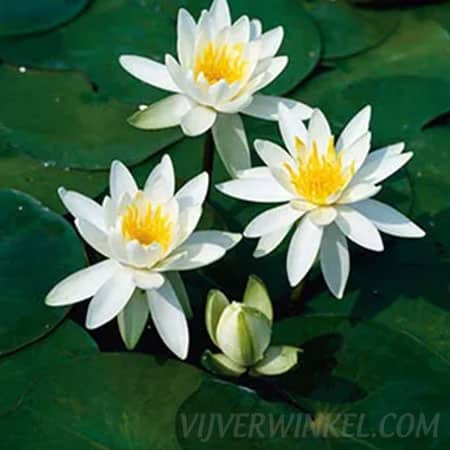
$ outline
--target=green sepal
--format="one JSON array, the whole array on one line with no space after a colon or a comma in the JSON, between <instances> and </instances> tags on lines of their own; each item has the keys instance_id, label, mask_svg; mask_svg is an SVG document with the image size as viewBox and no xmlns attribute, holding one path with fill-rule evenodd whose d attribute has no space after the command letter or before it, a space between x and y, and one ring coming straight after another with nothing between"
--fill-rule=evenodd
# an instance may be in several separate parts
<instances>
[{"instance_id":1,"label":"green sepal","mask_svg":"<svg viewBox=\"0 0 450 450\"><path fill-rule=\"evenodd\" d=\"M217 347L218 345L216 335L217 327L219 320L224 310L230 303L226 296L222 292L218 290L211 290L208 294L206 306L205 317L205 322L208 333L211 339Z\"/></svg>"},{"instance_id":2,"label":"green sepal","mask_svg":"<svg viewBox=\"0 0 450 450\"><path fill-rule=\"evenodd\" d=\"M207 349L202 356L202 364L204 368L218 375L233 377L238 377L246 372L246 368L239 365L234 362L222 353L218 353L214 354Z\"/></svg>"},{"instance_id":3,"label":"green sepal","mask_svg":"<svg viewBox=\"0 0 450 450\"><path fill-rule=\"evenodd\" d=\"M128 350L133 350L136 346L145 328L148 318L149 310L146 293L140 289L136 289L132 297L126 306L119 314L117 318L120 334L125 345Z\"/></svg>"},{"instance_id":4,"label":"green sepal","mask_svg":"<svg viewBox=\"0 0 450 450\"><path fill-rule=\"evenodd\" d=\"M256 309L263 313L269 320L271 323L273 320L273 310L271 300L266 287L262 280L255 276L251 275L248 280L246 288L243 299L243 303Z\"/></svg>"},{"instance_id":5,"label":"green sepal","mask_svg":"<svg viewBox=\"0 0 450 450\"><path fill-rule=\"evenodd\" d=\"M288 371L298 363L298 353L303 351L301 349L291 346L270 346L267 350L262 360L250 369L249 374L253 376L258 376L263 375L270 376L279 375Z\"/></svg>"},{"instance_id":6,"label":"green sepal","mask_svg":"<svg viewBox=\"0 0 450 450\"><path fill-rule=\"evenodd\" d=\"M185 315L188 320L193 318L193 312L190 303L189 297L182 278L179 272L165 272L164 275L168 280L173 288L182 307Z\"/></svg>"}]
</instances>

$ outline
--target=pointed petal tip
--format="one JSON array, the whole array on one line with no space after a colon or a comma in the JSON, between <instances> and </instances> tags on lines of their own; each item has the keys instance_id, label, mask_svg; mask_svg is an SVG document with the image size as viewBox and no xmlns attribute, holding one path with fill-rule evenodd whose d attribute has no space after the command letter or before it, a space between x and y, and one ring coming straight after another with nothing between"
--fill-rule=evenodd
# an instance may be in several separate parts
<instances>
[{"instance_id":1,"label":"pointed petal tip","mask_svg":"<svg viewBox=\"0 0 450 450\"><path fill-rule=\"evenodd\" d=\"M111 170L116 170L116 169L124 167L124 164L119 160L113 160L111 164Z\"/></svg>"},{"instance_id":2,"label":"pointed petal tip","mask_svg":"<svg viewBox=\"0 0 450 450\"><path fill-rule=\"evenodd\" d=\"M63 199L63 197L67 194L67 190L62 186L60 186L57 190L57 192L60 198Z\"/></svg>"},{"instance_id":3,"label":"pointed petal tip","mask_svg":"<svg viewBox=\"0 0 450 450\"><path fill-rule=\"evenodd\" d=\"M121 55L120 55L118 59L119 63L123 66L127 64L126 63L130 56L132 56L133 55L123 54Z\"/></svg>"},{"instance_id":4,"label":"pointed petal tip","mask_svg":"<svg viewBox=\"0 0 450 450\"><path fill-rule=\"evenodd\" d=\"M51 291L46 297L44 301L45 305L50 306L57 306L54 299L52 298Z\"/></svg>"}]
</instances>

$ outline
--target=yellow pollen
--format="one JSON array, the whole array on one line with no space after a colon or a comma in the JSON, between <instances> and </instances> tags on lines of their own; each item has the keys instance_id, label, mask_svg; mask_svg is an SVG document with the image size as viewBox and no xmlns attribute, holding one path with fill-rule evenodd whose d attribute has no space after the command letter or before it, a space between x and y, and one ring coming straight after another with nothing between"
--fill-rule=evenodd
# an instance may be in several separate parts
<instances>
[{"instance_id":1,"label":"yellow pollen","mask_svg":"<svg viewBox=\"0 0 450 450\"><path fill-rule=\"evenodd\" d=\"M143 245L148 245L155 242L160 244L166 252L172 239L172 224L168 216L160 205L154 207L149 200L143 198L142 193L137 193L133 202L128 205L122 217L122 233L125 238L129 240L136 240Z\"/></svg>"},{"instance_id":2,"label":"yellow pollen","mask_svg":"<svg viewBox=\"0 0 450 450\"><path fill-rule=\"evenodd\" d=\"M232 83L240 80L244 78L247 71L248 61L244 59L244 48L242 44L226 44L216 45L210 41L196 56L194 67L194 75L196 80L202 72L210 85L214 84L223 79L228 83Z\"/></svg>"},{"instance_id":3,"label":"yellow pollen","mask_svg":"<svg viewBox=\"0 0 450 450\"><path fill-rule=\"evenodd\" d=\"M319 155L316 142L313 143L311 152L308 154L304 143L298 138L295 139L295 146L297 150L297 167L294 168L289 164L285 162L284 166L288 172L291 182L298 194L305 199L317 205L329 205L330 197L342 190L354 174L354 162L347 167L343 167L341 156L343 152L337 153L334 144L334 138L331 136L325 155Z\"/></svg>"}]
</instances>

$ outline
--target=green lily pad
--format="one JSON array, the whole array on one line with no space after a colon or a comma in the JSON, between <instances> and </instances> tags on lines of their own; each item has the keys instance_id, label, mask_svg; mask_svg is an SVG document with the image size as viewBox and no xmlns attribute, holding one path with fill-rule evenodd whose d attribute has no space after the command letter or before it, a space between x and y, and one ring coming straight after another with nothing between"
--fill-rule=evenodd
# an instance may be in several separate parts
<instances>
[{"instance_id":1,"label":"green lily pad","mask_svg":"<svg viewBox=\"0 0 450 450\"><path fill-rule=\"evenodd\" d=\"M0 401L0 413L4 414L18 406L21 398L37 379L47 374L51 367L74 358L97 352L97 345L83 329L71 321L68 320L64 322L45 338L13 354L0 358L0 381L3 386L9 386L3 392Z\"/></svg>"},{"instance_id":2,"label":"green lily pad","mask_svg":"<svg viewBox=\"0 0 450 450\"><path fill-rule=\"evenodd\" d=\"M75 170L68 167L62 169L34 159L13 149L6 147L0 151L0 188L12 188L32 195L41 202L57 213L66 213L66 210L61 201L57 193L57 189L61 186L80 192L91 197L95 197L107 189L108 181L108 173L103 171L89 171Z\"/></svg>"},{"instance_id":3,"label":"green lily pad","mask_svg":"<svg viewBox=\"0 0 450 450\"><path fill-rule=\"evenodd\" d=\"M428 2L420 2L420 6L412 10L413 13L420 18L424 18L433 20L437 22L446 29L450 31L450 4L447 2L434 2L436 3Z\"/></svg>"},{"instance_id":4,"label":"green lily pad","mask_svg":"<svg viewBox=\"0 0 450 450\"><path fill-rule=\"evenodd\" d=\"M253 436L236 439L231 428L223 435L215 428L207 443L197 423L202 415L220 414L224 420L236 420L236 416L243 415L239 420L244 423L238 433L255 433L247 427L251 414L286 418L303 416L301 411L284 404L264 401L251 390L216 380L194 367L175 361L159 361L153 357L136 354L99 354L76 359L50 368L46 376L39 379L31 389L26 392L19 407L7 414L0 417L0 428L2 432L2 443L6 448L44 450L59 449L63 441L65 449L89 449L108 448L145 450L152 448L176 449L225 448L249 449ZM264 436L259 438L261 449L276 449L284 442L295 448L296 443L294 433L274 439L270 435L270 426L268 418L262 430ZM325 449L321 442L314 439L304 439L308 449ZM80 379L89 380L89 383L80 383Z\"/></svg>"},{"instance_id":5,"label":"green lily pad","mask_svg":"<svg viewBox=\"0 0 450 450\"><path fill-rule=\"evenodd\" d=\"M199 387L203 374L193 367L176 362L158 362L152 357L135 354L100 354L77 359L53 368L26 394L19 408L10 414L0 418L0 429L9 431L2 434L2 443L6 448L25 449L32 447L36 450L50 450L60 448L62 442L65 449L94 449L105 448L146 450L150 448L180 449L175 434L175 420L177 411L183 401Z\"/></svg>"},{"instance_id":6,"label":"green lily pad","mask_svg":"<svg viewBox=\"0 0 450 450\"><path fill-rule=\"evenodd\" d=\"M0 69L0 83L3 87L3 100L0 106L0 140L41 161L53 166L87 169L108 169L113 159L119 159L126 164L135 164L180 138L182 133L177 129L157 131L150 133L135 129L126 123L126 117L131 114L134 108L123 104L94 92L83 76L77 73L55 73L32 71L21 73L16 69L2 65Z\"/></svg>"},{"instance_id":7,"label":"green lily pad","mask_svg":"<svg viewBox=\"0 0 450 450\"><path fill-rule=\"evenodd\" d=\"M323 48L322 57L326 59L344 58L364 51L377 45L389 36L397 28L399 20L398 13L365 9L354 6L347 0L303 0L302 3L307 11L312 15L317 22L323 39Z\"/></svg>"},{"instance_id":8,"label":"green lily pad","mask_svg":"<svg viewBox=\"0 0 450 450\"><path fill-rule=\"evenodd\" d=\"M308 426L309 417L302 411L291 405L274 401L263 400L251 390L225 382L212 379L208 379L195 394L185 401L179 411L178 418L177 435L183 450L204 450L208 449L221 450L232 448L237 450L253 448L264 450L276 450L282 448L313 450L326 450L325 442L310 435L302 435L303 426ZM265 388L268 393L271 389L269 383Z\"/></svg>"},{"instance_id":9,"label":"green lily pad","mask_svg":"<svg viewBox=\"0 0 450 450\"><path fill-rule=\"evenodd\" d=\"M408 145L415 154L408 167L408 171L413 184L414 194L414 213L419 216L422 213L427 213L433 215L450 206L450 180L448 176L450 168L450 155L449 151L450 133L450 125L443 125L428 128L420 132L409 141Z\"/></svg>"},{"instance_id":10,"label":"green lily pad","mask_svg":"<svg viewBox=\"0 0 450 450\"><path fill-rule=\"evenodd\" d=\"M3 2L0 6L0 36L14 36L44 31L53 28L69 21L76 17L88 4L91 0L72 0L68 1L52 0L19 0L12 2Z\"/></svg>"},{"instance_id":11,"label":"green lily pad","mask_svg":"<svg viewBox=\"0 0 450 450\"><path fill-rule=\"evenodd\" d=\"M366 73L366 77L354 80L344 85L336 92L337 80L330 77L326 80L322 78L314 87L310 84L311 90L304 89L303 95L312 103L319 106L327 113L330 120L338 129L343 127L347 121L363 107L368 104L372 105L373 111L371 123L374 143L379 146L399 141L406 141L432 119L448 110L450 103L450 81L445 81L438 78L403 76L381 77L375 78ZM411 95L413 91L415 108L411 108ZM334 89L334 96L330 96L330 91Z\"/></svg>"},{"instance_id":12,"label":"green lily pad","mask_svg":"<svg viewBox=\"0 0 450 450\"><path fill-rule=\"evenodd\" d=\"M138 54L162 61L166 53L175 54L176 35L175 24L178 7L186 7L194 13L199 13L201 8L209 6L209 1L192 1L187 5L183 2L161 2L157 1L145 2L122 0L111 2L97 1L76 20L61 28L36 36L23 37L13 41L6 39L0 41L0 55L6 62L43 69L69 69L82 71L99 87L100 91L132 104L149 103L159 99L163 96L162 92L130 77L118 64L118 57L122 54ZM287 54L290 58L290 65L280 78L269 88L267 92L281 94L291 89L310 73L318 61L320 54L320 39L318 31L313 21L295 0L280 0L275 9L271 0L261 0L257 7L249 0L240 0L231 4L235 16L245 13L251 16L260 17L266 28L282 24L285 28L286 37L280 54Z\"/></svg>"},{"instance_id":13,"label":"green lily pad","mask_svg":"<svg viewBox=\"0 0 450 450\"><path fill-rule=\"evenodd\" d=\"M12 352L36 340L50 332L63 318L68 313L68 308L50 308L44 304L45 295L56 283L69 274L83 267L85 263L85 256L81 242L74 231L66 221L29 196L13 190L0 190L0 233L2 237L0 243L0 283L2 287L0 298L0 354Z\"/></svg>"},{"instance_id":14,"label":"green lily pad","mask_svg":"<svg viewBox=\"0 0 450 450\"><path fill-rule=\"evenodd\" d=\"M357 448L361 445L371 448L396 449L399 444L399 436L394 434L381 446L379 433L382 418L389 414L410 413L417 418L425 413L427 422L433 419L436 413L447 411L449 399L441 395L447 382L450 361L445 356L437 353L431 341L426 344L415 335L407 332L404 325L410 316L400 316L407 310L403 307L395 313L399 320L394 323L387 321L355 322L350 318L329 312L309 314L279 322L274 329L274 342L288 337L303 345L304 352L302 373L290 373L278 379L278 386L303 405L313 410L317 425L327 421L333 423L337 436L342 438L345 429L338 416L346 413L361 420L361 416L367 417L358 428L365 436L355 435L347 441L345 448ZM438 435L437 441L426 435L409 435L401 442L408 443L409 448L427 448L432 441L444 446L448 439L447 432ZM329 439L329 448L340 448L335 439ZM449 421L447 414L443 414L441 427ZM390 432L395 419L385 429ZM422 321L432 317L422 316ZM347 432L357 430L350 427Z\"/></svg>"},{"instance_id":15,"label":"green lily pad","mask_svg":"<svg viewBox=\"0 0 450 450\"><path fill-rule=\"evenodd\" d=\"M394 34L386 43L370 51L341 62L334 68L310 80L295 91L292 96L311 105L321 107L336 129L342 128L347 120L363 106L370 103L373 107L372 130L373 128L375 144L383 145L396 140L406 140L410 136L416 134L426 123L448 110L450 102L449 80L445 75L450 69L450 50L450 37L447 32L433 22L423 22L419 33L411 33L417 22L411 19L405 21L398 33ZM411 108L411 93L414 93L414 108Z\"/></svg>"}]
</instances>

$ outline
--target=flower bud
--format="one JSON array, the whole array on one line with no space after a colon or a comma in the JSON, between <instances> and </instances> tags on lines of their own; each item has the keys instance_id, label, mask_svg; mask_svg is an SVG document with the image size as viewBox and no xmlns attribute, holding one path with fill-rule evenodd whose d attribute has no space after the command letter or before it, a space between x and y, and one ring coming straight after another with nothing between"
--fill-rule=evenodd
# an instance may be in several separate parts
<instances>
[{"instance_id":1,"label":"flower bud","mask_svg":"<svg viewBox=\"0 0 450 450\"><path fill-rule=\"evenodd\" d=\"M271 324L268 318L261 312L254 308L238 302L233 302L226 307L220 317L217 327L216 333L217 343L219 347L226 356L236 363L245 367L249 367L255 364L263 358L264 354L270 343L271 335Z\"/></svg>"}]
</instances>

